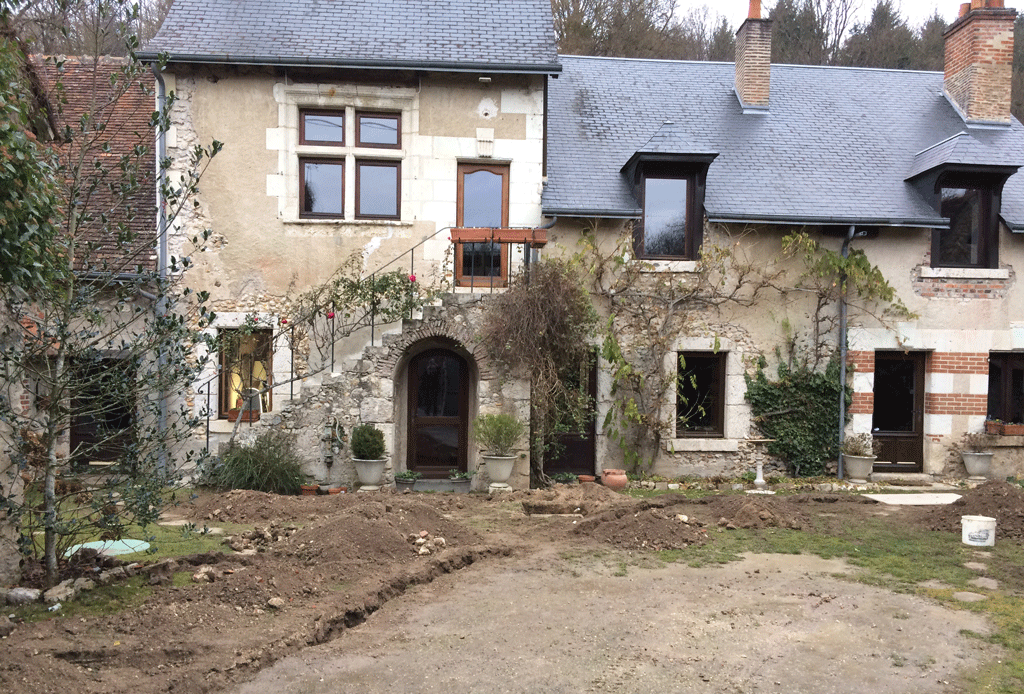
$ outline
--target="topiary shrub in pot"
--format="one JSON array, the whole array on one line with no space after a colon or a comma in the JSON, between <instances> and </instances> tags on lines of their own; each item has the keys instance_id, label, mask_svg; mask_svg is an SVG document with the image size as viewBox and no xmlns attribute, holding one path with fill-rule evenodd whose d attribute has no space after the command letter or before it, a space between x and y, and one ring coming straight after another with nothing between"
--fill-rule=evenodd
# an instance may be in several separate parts
<instances>
[{"instance_id":1,"label":"topiary shrub in pot","mask_svg":"<svg viewBox=\"0 0 1024 694\"><path fill-rule=\"evenodd\" d=\"M360 491L374 491L379 490L386 461L386 450L383 433L373 425L369 424L357 425L352 431L351 442L351 449L353 460L360 483Z\"/></svg>"},{"instance_id":2,"label":"topiary shrub in pot","mask_svg":"<svg viewBox=\"0 0 1024 694\"><path fill-rule=\"evenodd\" d=\"M473 438L483 449L482 456L491 482L490 489L509 489L507 482L511 475L516 458L515 453L515 445L527 430L522 421L512 415L501 413L481 415L474 420L472 431Z\"/></svg>"}]
</instances>

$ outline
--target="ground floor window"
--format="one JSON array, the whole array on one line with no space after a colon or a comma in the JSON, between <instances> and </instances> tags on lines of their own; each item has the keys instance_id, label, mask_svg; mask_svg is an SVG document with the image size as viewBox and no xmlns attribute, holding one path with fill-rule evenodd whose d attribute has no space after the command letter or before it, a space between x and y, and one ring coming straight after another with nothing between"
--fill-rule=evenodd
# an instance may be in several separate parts
<instances>
[{"instance_id":1,"label":"ground floor window","mask_svg":"<svg viewBox=\"0 0 1024 694\"><path fill-rule=\"evenodd\" d=\"M678 358L676 413L676 436L681 437L724 437L725 353L695 352L679 352Z\"/></svg>"},{"instance_id":2,"label":"ground floor window","mask_svg":"<svg viewBox=\"0 0 1024 694\"><path fill-rule=\"evenodd\" d=\"M1001 420L1005 422L1024 423L1024 353L1000 353L994 352L989 355L988 399L987 414L989 418Z\"/></svg>"},{"instance_id":3,"label":"ground floor window","mask_svg":"<svg viewBox=\"0 0 1024 694\"><path fill-rule=\"evenodd\" d=\"M131 466L132 461L125 459L135 437L136 403L136 369L134 363L125 358L104 358L75 362L71 367L75 374L74 394L71 401L72 413L70 425L70 452L73 465L80 467L95 463L118 463Z\"/></svg>"},{"instance_id":4,"label":"ground floor window","mask_svg":"<svg viewBox=\"0 0 1024 694\"><path fill-rule=\"evenodd\" d=\"M221 418L228 418L232 411L255 407L256 403L246 404L247 396L258 396L258 403L261 412L272 411L272 392L268 389L272 367L272 330L221 329L218 334L220 345L219 406L217 415Z\"/></svg>"}]
</instances>

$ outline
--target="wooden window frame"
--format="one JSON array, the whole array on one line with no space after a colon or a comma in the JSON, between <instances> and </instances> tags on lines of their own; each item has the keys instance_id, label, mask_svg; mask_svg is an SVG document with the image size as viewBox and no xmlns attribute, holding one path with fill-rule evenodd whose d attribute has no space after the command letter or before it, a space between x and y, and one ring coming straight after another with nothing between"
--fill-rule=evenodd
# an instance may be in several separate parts
<instances>
[{"instance_id":1,"label":"wooden window frame","mask_svg":"<svg viewBox=\"0 0 1024 694\"><path fill-rule=\"evenodd\" d=\"M978 236L978 261L974 263L961 263L943 262L940 257L942 233L949 233L952 229L933 229L931 248L931 268L944 268L994 269L999 267L998 252L999 228L999 213L1002 184L1006 178L987 174L956 171L941 174L936 180L935 191L938 197L938 204L941 212L943 189L960 189L976 191L980 194L980 232Z\"/></svg>"},{"instance_id":2,"label":"wooden window frame","mask_svg":"<svg viewBox=\"0 0 1024 694\"><path fill-rule=\"evenodd\" d=\"M357 111L355 114L355 131L356 147L364 148L387 149L402 149L402 117L400 113ZM395 120L396 126L396 144L369 143L361 141L361 119L364 117Z\"/></svg>"},{"instance_id":3,"label":"wooden window frame","mask_svg":"<svg viewBox=\"0 0 1024 694\"><path fill-rule=\"evenodd\" d=\"M676 438L725 438L725 401L727 374L727 352L707 352L684 350L676 353L676 364L677 372L675 417L676 421ZM682 399L680 391L683 386L682 376L679 372L680 362L684 358L688 360L692 359L711 360L717 362L716 366L718 373L716 381L713 385L713 397L712 408L707 410L713 430L692 430L684 428L679 422Z\"/></svg>"},{"instance_id":4,"label":"wooden window frame","mask_svg":"<svg viewBox=\"0 0 1024 694\"><path fill-rule=\"evenodd\" d=\"M1012 401L1012 376L1014 370L1024 371L1024 352L989 352L989 365L987 408L987 418L998 419L1007 423L1019 423L1024 422L1024 403L1018 403L1016 408ZM997 377L992 366L993 362L998 362L999 376ZM993 386L998 385L998 390ZM999 383L995 383L998 377Z\"/></svg>"},{"instance_id":5,"label":"wooden window frame","mask_svg":"<svg viewBox=\"0 0 1024 694\"><path fill-rule=\"evenodd\" d=\"M373 219L400 220L402 199L401 192L401 162L396 160L355 159L355 219ZM394 168L396 173L396 186L395 215L377 215L363 214L360 209L360 169L361 165L367 165Z\"/></svg>"},{"instance_id":6,"label":"wooden window frame","mask_svg":"<svg viewBox=\"0 0 1024 694\"><path fill-rule=\"evenodd\" d=\"M456 227L464 227L464 176L469 173L488 171L502 176L502 202L501 227L508 227L510 164L460 163L457 169L457 210ZM505 287L508 283L508 264L509 244L500 242L500 276L468 276L463 274L463 243L457 243L455 250L455 278L456 286L475 287Z\"/></svg>"},{"instance_id":7,"label":"wooden window frame","mask_svg":"<svg viewBox=\"0 0 1024 694\"><path fill-rule=\"evenodd\" d=\"M299 217L306 219L343 219L345 212L345 196L346 162L345 158L313 157L299 156L298 160L299 176ZM328 164L340 166L341 170L341 210L336 213L319 213L311 212L305 209L305 164Z\"/></svg>"},{"instance_id":8,"label":"wooden window frame","mask_svg":"<svg viewBox=\"0 0 1024 694\"><path fill-rule=\"evenodd\" d=\"M642 215L634 235L634 248L638 258L650 260L696 260L698 255L700 233L696 231L699 221L695 212L696 187L698 183L696 172L690 171L666 170L662 167L653 167L647 166L643 171L638 182L642 211ZM646 183L648 179L681 180L687 181L686 200L684 204L686 219L686 234L684 240L684 253L680 255L668 255L648 254L644 249L645 241L644 224L647 215L646 204Z\"/></svg>"},{"instance_id":9,"label":"wooden window frame","mask_svg":"<svg viewBox=\"0 0 1024 694\"><path fill-rule=\"evenodd\" d=\"M241 334L241 328L218 328L218 337L222 342L218 355L219 372L218 379L218 394L217 415L218 419L228 419L228 410L234 408L226 407L228 394L230 389L227 380L230 365L227 361L223 339L227 335ZM254 335L258 334L264 336L266 340L267 357L266 362L266 373L268 381L272 383L273 373L274 342L272 329L260 329L249 333ZM273 387L266 392L267 405L265 412L273 412Z\"/></svg>"},{"instance_id":10,"label":"wooden window frame","mask_svg":"<svg viewBox=\"0 0 1024 694\"><path fill-rule=\"evenodd\" d=\"M345 132L346 120L346 114L344 109L299 109L299 144L334 147L342 147L346 146L346 136ZM341 142L335 141L312 140L306 139L305 132L306 128L305 117L313 114L318 115L334 116L342 118L342 138Z\"/></svg>"}]
</instances>

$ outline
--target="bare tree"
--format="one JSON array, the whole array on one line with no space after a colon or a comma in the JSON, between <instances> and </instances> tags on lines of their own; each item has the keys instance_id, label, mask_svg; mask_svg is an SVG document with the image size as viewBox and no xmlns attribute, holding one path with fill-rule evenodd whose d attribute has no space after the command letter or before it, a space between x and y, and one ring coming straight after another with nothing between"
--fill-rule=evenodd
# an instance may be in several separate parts
<instances>
[{"instance_id":1,"label":"bare tree","mask_svg":"<svg viewBox=\"0 0 1024 694\"><path fill-rule=\"evenodd\" d=\"M837 57L842 46L853 17L860 8L862 0L810 0L822 34L824 55L827 64L835 64Z\"/></svg>"}]
</instances>

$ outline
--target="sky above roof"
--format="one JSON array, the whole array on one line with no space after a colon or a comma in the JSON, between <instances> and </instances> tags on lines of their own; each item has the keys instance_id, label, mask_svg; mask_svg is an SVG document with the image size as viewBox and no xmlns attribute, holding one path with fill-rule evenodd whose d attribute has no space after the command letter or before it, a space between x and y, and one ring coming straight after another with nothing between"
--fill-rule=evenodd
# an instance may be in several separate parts
<instances>
[{"instance_id":1,"label":"sky above roof","mask_svg":"<svg viewBox=\"0 0 1024 694\"><path fill-rule=\"evenodd\" d=\"M937 10L948 25L958 16L960 1L954 0L893 0L895 4L910 26L915 28L921 25ZM677 0L677 12L680 17L688 14L692 9L706 7L712 17L716 14L724 15L734 30L738 29L743 20L748 16L749 0L719 0L712 2L705 0ZM861 0L859 9L854 22L867 22L876 3L875 0ZM763 0L763 15L766 16L775 3L774 0ZM1014 6L1014 2L1007 2L1007 6Z\"/></svg>"}]
</instances>

